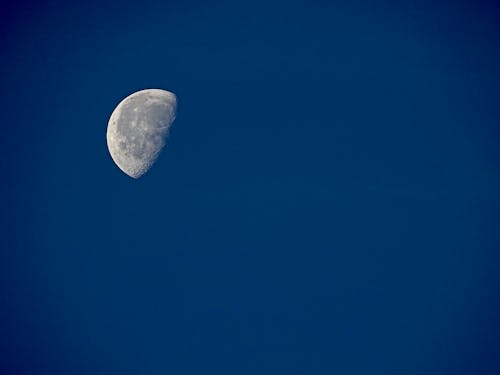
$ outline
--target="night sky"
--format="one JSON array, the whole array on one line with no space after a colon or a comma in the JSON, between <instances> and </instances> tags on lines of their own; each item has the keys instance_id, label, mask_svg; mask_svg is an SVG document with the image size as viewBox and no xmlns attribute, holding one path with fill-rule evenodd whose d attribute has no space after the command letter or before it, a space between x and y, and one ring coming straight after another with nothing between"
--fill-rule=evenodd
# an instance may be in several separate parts
<instances>
[{"instance_id":1,"label":"night sky","mask_svg":"<svg viewBox=\"0 0 500 375\"><path fill-rule=\"evenodd\" d=\"M500 363L500 2L484 0L408 1L371 0L231 1L37 1L2 2L0 12L0 177L0 375L180 374L499 375ZM151 170L137 181L127 176L113 163L106 146L106 125L115 106L127 95L144 88L163 88L178 95L178 112L164 151Z\"/></svg>"}]
</instances>

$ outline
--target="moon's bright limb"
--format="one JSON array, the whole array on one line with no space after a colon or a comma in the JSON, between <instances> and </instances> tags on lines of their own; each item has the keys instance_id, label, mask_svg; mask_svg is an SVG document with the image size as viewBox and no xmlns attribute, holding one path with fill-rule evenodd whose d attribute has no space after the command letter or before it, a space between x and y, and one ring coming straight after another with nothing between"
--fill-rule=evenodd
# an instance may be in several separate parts
<instances>
[{"instance_id":1,"label":"moon's bright limb","mask_svg":"<svg viewBox=\"0 0 500 375\"><path fill-rule=\"evenodd\" d=\"M169 129L176 116L177 102L176 95L168 91L159 89L146 89L134 93L122 100L114 110L108 122L107 135L107 145L112 158L121 170L132 178L139 178L150 169L158 157L165 143Z\"/></svg>"}]
</instances>

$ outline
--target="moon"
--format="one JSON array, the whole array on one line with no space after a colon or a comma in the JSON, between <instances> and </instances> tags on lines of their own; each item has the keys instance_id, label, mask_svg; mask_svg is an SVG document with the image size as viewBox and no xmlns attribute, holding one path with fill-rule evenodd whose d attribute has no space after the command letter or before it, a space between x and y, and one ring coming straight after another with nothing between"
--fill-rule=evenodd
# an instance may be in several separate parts
<instances>
[{"instance_id":1,"label":"moon","mask_svg":"<svg viewBox=\"0 0 500 375\"><path fill-rule=\"evenodd\" d=\"M169 128L175 119L177 108L177 98L174 93L160 89L145 89L131 94L119 103L110 116L107 129L107 145L112 158L118 167L126 174L134 179L138 179L148 171L156 161L164 146L169 132Z\"/></svg>"}]
</instances>

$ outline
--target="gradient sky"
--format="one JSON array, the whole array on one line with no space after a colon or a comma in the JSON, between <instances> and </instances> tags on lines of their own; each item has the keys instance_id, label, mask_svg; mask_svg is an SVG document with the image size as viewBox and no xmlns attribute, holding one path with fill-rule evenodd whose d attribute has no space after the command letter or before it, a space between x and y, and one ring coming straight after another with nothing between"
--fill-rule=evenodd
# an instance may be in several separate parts
<instances>
[{"instance_id":1,"label":"gradient sky","mask_svg":"<svg viewBox=\"0 0 500 375\"><path fill-rule=\"evenodd\" d=\"M498 375L500 371L500 127L500 3L486 0L452 1L270 1L81 1L44 0L4 3L0 12L1 152L0 267L0 374L271 374ZM153 168L138 181L127 177L113 163L106 146L106 122L120 99L143 88L161 88L176 92L180 104L165 150Z\"/></svg>"}]
</instances>

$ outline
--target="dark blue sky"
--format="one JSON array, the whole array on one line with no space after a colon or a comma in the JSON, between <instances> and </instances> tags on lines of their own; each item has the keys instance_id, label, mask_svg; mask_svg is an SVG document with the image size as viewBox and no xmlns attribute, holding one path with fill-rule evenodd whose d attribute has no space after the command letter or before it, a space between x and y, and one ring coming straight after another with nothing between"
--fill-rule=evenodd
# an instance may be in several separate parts
<instances>
[{"instance_id":1,"label":"dark blue sky","mask_svg":"<svg viewBox=\"0 0 500 375\"><path fill-rule=\"evenodd\" d=\"M0 342L0 374L356 374L497 375L500 371L500 148L500 5L492 1L246 1L208 2L183 1L65 2L57 0L3 4L0 19L1 135ZM106 123L118 101L142 88L164 88L179 95L179 111L165 150L154 167L142 179L134 180L122 173L111 160L106 147Z\"/></svg>"}]
</instances>

